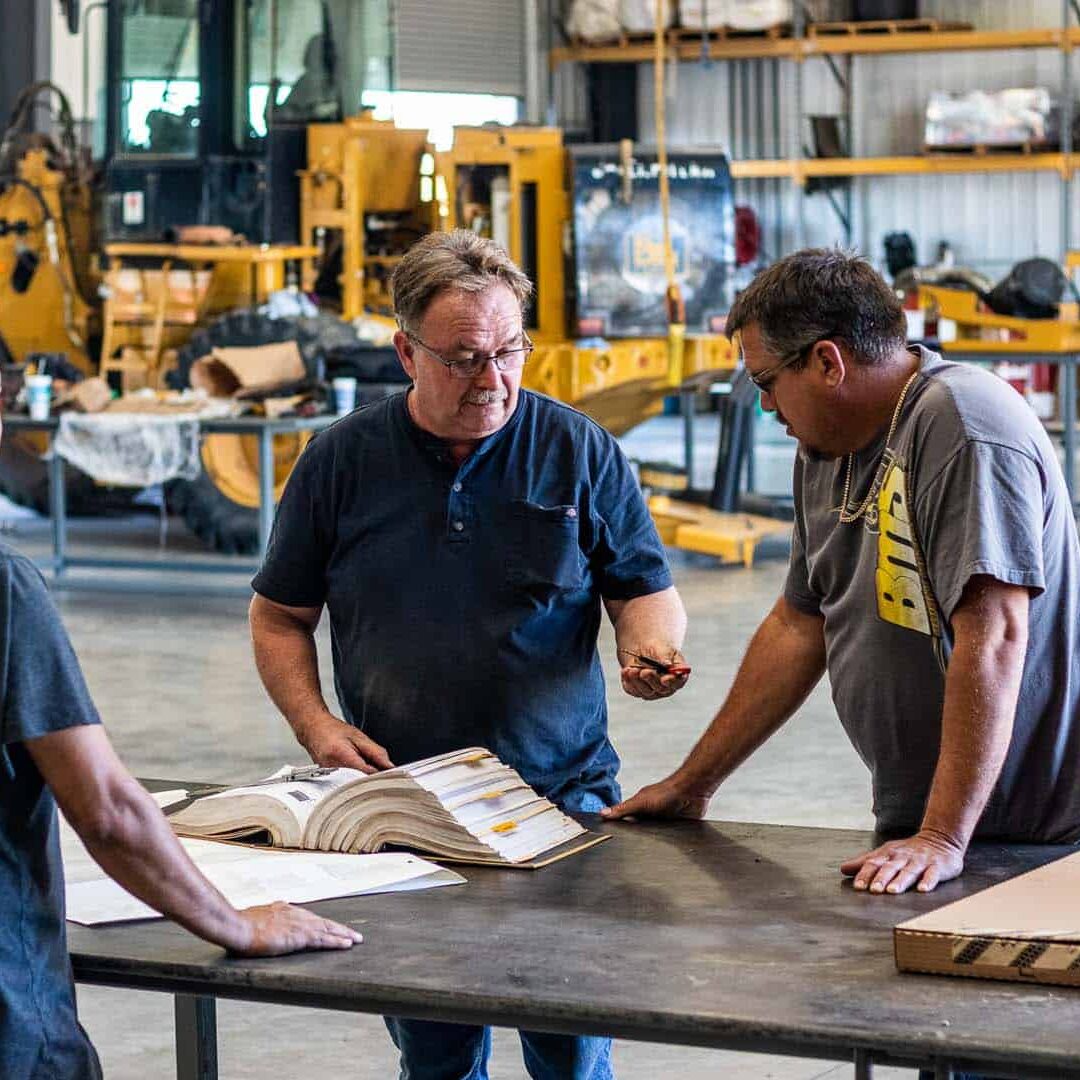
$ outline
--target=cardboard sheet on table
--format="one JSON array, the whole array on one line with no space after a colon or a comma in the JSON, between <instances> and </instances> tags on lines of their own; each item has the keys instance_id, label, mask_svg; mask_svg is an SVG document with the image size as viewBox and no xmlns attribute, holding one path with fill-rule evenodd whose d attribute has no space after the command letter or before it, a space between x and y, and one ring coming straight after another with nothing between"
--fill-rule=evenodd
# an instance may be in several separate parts
<instances>
[{"instance_id":1,"label":"cardboard sheet on table","mask_svg":"<svg viewBox=\"0 0 1080 1080\"><path fill-rule=\"evenodd\" d=\"M972 977L1080 986L1080 851L898 925L893 932L897 966L902 970Z\"/></svg>"}]
</instances>

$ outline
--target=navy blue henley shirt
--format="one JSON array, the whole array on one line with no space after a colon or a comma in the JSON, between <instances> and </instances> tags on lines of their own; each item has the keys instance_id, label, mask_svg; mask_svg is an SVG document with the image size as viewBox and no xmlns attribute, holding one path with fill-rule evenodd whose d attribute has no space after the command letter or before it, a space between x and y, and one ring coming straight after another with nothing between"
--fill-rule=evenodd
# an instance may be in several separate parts
<instances>
[{"instance_id":1,"label":"navy blue henley shirt","mask_svg":"<svg viewBox=\"0 0 1080 1080\"><path fill-rule=\"evenodd\" d=\"M472 745L484 745L519 771L532 786L571 809L597 809L618 799L618 758L608 739L604 680L596 647L603 599L625 600L665 589L673 584L662 547L626 459L609 433L569 406L524 390L506 426L484 440L459 467L443 442L414 425L403 392L351 414L315 438L299 460L281 501L266 559L252 584L257 593L285 606L328 607L336 690L344 718L384 746L396 764Z\"/></svg>"}]
</instances>

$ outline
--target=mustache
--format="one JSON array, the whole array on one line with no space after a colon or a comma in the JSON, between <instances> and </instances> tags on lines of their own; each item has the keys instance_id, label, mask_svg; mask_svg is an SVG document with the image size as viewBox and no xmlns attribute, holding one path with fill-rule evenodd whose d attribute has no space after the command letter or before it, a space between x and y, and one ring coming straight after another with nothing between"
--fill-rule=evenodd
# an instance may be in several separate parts
<instances>
[{"instance_id":1,"label":"mustache","mask_svg":"<svg viewBox=\"0 0 1080 1080\"><path fill-rule=\"evenodd\" d=\"M465 396L466 403L476 405L487 405L500 403L508 398L509 394L504 386L497 389L471 389Z\"/></svg>"}]
</instances>

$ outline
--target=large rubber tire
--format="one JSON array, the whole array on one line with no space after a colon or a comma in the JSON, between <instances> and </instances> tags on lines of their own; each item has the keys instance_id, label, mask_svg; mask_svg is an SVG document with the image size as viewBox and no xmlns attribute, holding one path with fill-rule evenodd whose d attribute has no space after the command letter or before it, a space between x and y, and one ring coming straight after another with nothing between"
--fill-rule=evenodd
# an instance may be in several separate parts
<instances>
[{"instance_id":1,"label":"large rubber tire","mask_svg":"<svg viewBox=\"0 0 1080 1080\"><path fill-rule=\"evenodd\" d=\"M169 382L176 390L190 386L190 371L193 363L216 347L249 347L292 340L297 342L309 377L321 380L324 376L327 355L335 349L355 342L355 333L349 325L330 315L321 314L312 318L288 318L272 319L253 310L238 310L227 314L194 334L178 352L176 369L169 375ZM171 511L181 517L191 531L217 552L232 554L254 554L258 547L258 514L256 508L237 502L222 490L204 468L195 481L173 480L166 485L166 495Z\"/></svg>"},{"instance_id":2,"label":"large rubber tire","mask_svg":"<svg viewBox=\"0 0 1080 1080\"><path fill-rule=\"evenodd\" d=\"M314 379L325 378L326 356L338 348L355 343L356 337L352 327L332 315L321 313L313 318L270 318L253 309L241 309L226 314L206 327L195 332L178 351L176 368L168 375L168 382L175 390L190 387L190 368L196 360L211 353L214 347L250 347L287 341L296 341L303 359L308 376Z\"/></svg>"},{"instance_id":3,"label":"large rubber tire","mask_svg":"<svg viewBox=\"0 0 1080 1080\"><path fill-rule=\"evenodd\" d=\"M171 512L181 517L187 527L210 548L223 554L255 554L258 549L258 520L256 512L229 499L215 484L204 469L193 481L171 480L166 487L166 495Z\"/></svg>"},{"instance_id":4,"label":"large rubber tire","mask_svg":"<svg viewBox=\"0 0 1080 1080\"><path fill-rule=\"evenodd\" d=\"M0 492L13 502L47 516L50 511L48 466L41 456L44 447L38 447L30 437L13 432L4 436L0 443ZM129 512L140 489L99 486L90 476L72 465L65 465L66 512L69 517Z\"/></svg>"}]
</instances>

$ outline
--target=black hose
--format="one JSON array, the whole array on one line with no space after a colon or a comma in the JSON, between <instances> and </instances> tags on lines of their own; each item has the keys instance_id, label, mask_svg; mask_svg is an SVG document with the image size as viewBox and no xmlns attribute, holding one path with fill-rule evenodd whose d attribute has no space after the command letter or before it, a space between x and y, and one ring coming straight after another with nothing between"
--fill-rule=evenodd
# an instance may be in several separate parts
<instances>
[{"instance_id":1,"label":"black hose","mask_svg":"<svg viewBox=\"0 0 1080 1080\"><path fill-rule=\"evenodd\" d=\"M0 175L14 170L14 163L7 160L14 155L15 138L28 123L34 101L39 93L46 90L56 95L59 101L59 120L61 127L61 142L66 154L66 169L73 175L77 167L78 153L74 116L66 95L56 84L48 81L39 81L28 86L20 93L12 110L8 124L0 141Z\"/></svg>"},{"instance_id":2,"label":"black hose","mask_svg":"<svg viewBox=\"0 0 1080 1080\"><path fill-rule=\"evenodd\" d=\"M54 217L41 191L37 186L22 178L14 175L4 176L0 175L0 194L7 186L20 186L31 192L41 207L43 217L42 226Z\"/></svg>"},{"instance_id":3,"label":"black hose","mask_svg":"<svg viewBox=\"0 0 1080 1080\"><path fill-rule=\"evenodd\" d=\"M31 192L41 207L43 215L42 227L54 218L40 188L20 176L0 177L0 193L7 186L20 186ZM77 274L75 257L71 242L71 234L67 222L66 209L61 195L59 199L61 208L65 247L72 273ZM79 284L67 276L61 263L57 262L56 269L64 289L72 296L79 295L85 300L85 294L79 289Z\"/></svg>"}]
</instances>

